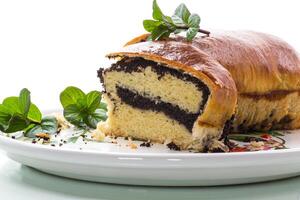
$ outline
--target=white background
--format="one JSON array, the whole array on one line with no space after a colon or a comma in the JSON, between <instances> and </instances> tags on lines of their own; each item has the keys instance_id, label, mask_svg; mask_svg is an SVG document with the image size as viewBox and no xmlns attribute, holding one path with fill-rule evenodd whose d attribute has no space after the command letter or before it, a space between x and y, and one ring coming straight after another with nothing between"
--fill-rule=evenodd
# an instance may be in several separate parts
<instances>
[{"instance_id":1,"label":"white background","mask_svg":"<svg viewBox=\"0 0 300 200\"><path fill-rule=\"evenodd\" d=\"M24 87L31 89L33 101L42 109L59 108L59 94L66 86L75 85L86 91L99 89L100 85L95 73L100 66L105 66L106 61L104 57L106 53L118 48L131 38L144 32L142 24L142 19L151 18L152 7L152 0L84 0L80 1L70 0L53 0L49 1L33 0L20 1L14 0L0 1L0 100L7 96L16 95ZM165 14L171 15L179 3L185 2L190 10L199 14L202 18L201 27L205 29L247 29L271 33L281 37L300 50L300 6L297 0L218 0L157 0Z\"/></svg>"}]
</instances>

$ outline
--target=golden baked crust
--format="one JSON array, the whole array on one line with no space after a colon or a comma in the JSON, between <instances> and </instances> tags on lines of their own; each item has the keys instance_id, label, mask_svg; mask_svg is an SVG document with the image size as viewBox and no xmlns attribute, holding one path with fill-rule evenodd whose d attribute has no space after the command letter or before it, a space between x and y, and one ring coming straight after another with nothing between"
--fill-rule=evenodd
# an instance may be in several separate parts
<instances>
[{"instance_id":1,"label":"golden baked crust","mask_svg":"<svg viewBox=\"0 0 300 200\"><path fill-rule=\"evenodd\" d=\"M235 84L229 72L221 65L200 49L192 46L188 43L177 41L159 41L155 42L145 42L128 45L118 52L109 54L108 57L142 57L145 59L165 64L169 67L182 70L189 73L198 78L202 81L209 87L211 94L207 102L203 112L197 120L199 126L208 128L211 127L217 128L220 134L226 121L230 119L234 112L237 100L237 93ZM134 39L132 43L142 40L148 35L144 35L144 36Z\"/></svg>"},{"instance_id":2,"label":"golden baked crust","mask_svg":"<svg viewBox=\"0 0 300 200\"><path fill-rule=\"evenodd\" d=\"M196 39L193 45L199 48L214 58L228 70L229 70L235 81L239 93L248 93L263 94L278 90L300 90L300 60L297 53L289 44L274 36L262 33L252 32L240 32L229 32L213 34L212 36L204 39Z\"/></svg>"}]
</instances>

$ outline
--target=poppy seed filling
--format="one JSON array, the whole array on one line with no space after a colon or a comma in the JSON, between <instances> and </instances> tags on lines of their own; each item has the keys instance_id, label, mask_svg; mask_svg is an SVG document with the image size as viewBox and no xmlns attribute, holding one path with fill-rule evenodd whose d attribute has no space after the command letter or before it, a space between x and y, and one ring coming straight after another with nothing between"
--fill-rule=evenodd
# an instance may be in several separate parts
<instances>
[{"instance_id":1,"label":"poppy seed filling","mask_svg":"<svg viewBox=\"0 0 300 200\"><path fill-rule=\"evenodd\" d=\"M168 67L162 64L147 60L137 57L139 58L125 58L111 65L111 67L104 70L102 69L98 70L98 75L101 81L104 86L105 92L114 104L118 98L124 103L138 109L164 113L165 115L181 124L191 133L193 128L194 123L202 112L208 99L210 92L207 86L203 82L189 74L179 70ZM127 77L125 81L120 80L121 78L115 80L112 87L108 87L107 82L113 79L108 76L108 72L117 76L116 72L123 74L122 78ZM148 88L147 85L158 82L158 87ZM191 102L189 106L184 100L189 98L192 100L187 100L187 102ZM135 82L136 77L141 77L139 82ZM176 90L177 85L184 89ZM105 81L102 76L107 76ZM161 89L157 88L161 86Z\"/></svg>"}]
</instances>

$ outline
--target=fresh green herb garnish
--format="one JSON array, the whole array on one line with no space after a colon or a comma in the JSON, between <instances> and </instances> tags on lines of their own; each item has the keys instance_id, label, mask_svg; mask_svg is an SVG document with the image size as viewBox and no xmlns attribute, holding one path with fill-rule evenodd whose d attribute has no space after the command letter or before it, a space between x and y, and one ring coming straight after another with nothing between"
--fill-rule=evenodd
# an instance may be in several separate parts
<instances>
[{"instance_id":1,"label":"fresh green herb garnish","mask_svg":"<svg viewBox=\"0 0 300 200\"><path fill-rule=\"evenodd\" d=\"M280 132L274 130L270 130L268 131L267 132L267 133L275 137L280 137L284 136L284 134Z\"/></svg>"},{"instance_id":2,"label":"fresh green herb garnish","mask_svg":"<svg viewBox=\"0 0 300 200\"><path fill-rule=\"evenodd\" d=\"M27 130L25 131L25 135L28 137L35 137L36 134L40 133L44 133L53 134L57 132L58 128L58 124L57 119L53 116L45 116L47 117L43 117L40 123L41 124L36 124L31 127Z\"/></svg>"},{"instance_id":3,"label":"fresh green herb garnish","mask_svg":"<svg viewBox=\"0 0 300 200\"><path fill-rule=\"evenodd\" d=\"M230 139L242 142L248 141L249 139L266 140L268 140L261 136L267 134L267 135L280 139L282 138L279 138L285 135L279 132L274 130L269 130L271 131L259 132L242 133L240 134L236 133L230 134L228 135L228 139Z\"/></svg>"},{"instance_id":4,"label":"fresh green herb garnish","mask_svg":"<svg viewBox=\"0 0 300 200\"><path fill-rule=\"evenodd\" d=\"M105 112L107 111L106 106L101 100L101 93L97 91L92 91L86 94L78 88L71 86L65 89L60 95L60 100L62 105L64 109L64 116L69 122L77 127L84 129L96 128L99 121L105 121L107 117Z\"/></svg>"},{"instance_id":5,"label":"fresh green herb garnish","mask_svg":"<svg viewBox=\"0 0 300 200\"><path fill-rule=\"evenodd\" d=\"M40 133L45 133L52 134L57 131L57 119L48 117L43 118L41 113L37 106L31 102L30 91L25 88L20 91L19 97L9 97L3 100L2 104L0 104L0 130L5 133L13 133L19 131L24 131L25 135L29 137L35 137L35 134Z\"/></svg>"},{"instance_id":6,"label":"fresh green herb garnish","mask_svg":"<svg viewBox=\"0 0 300 200\"><path fill-rule=\"evenodd\" d=\"M230 134L228 135L228 139L230 139L242 142L250 142L247 140L253 139L262 140L266 140L262 138L261 139L260 135L254 134L248 133L250 134Z\"/></svg>"},{"instance_id":7,"label":"fresh green herb garnish","mask_svg":"<svg viewBox=\"0 0 300 200\"><path fill-rule=\"evenodd\" d=\"M208 35L210 34L210 32L200 29L200 22L201 20L199 14L191 14L185 4L180 4L176 9L172 17L163 14L163 13L158 5L156 0L153 0L153 11L152 15L153 19L148 19L143 21L143 25L146 31L151 32L150 40L158 40L169 37L171 33L177 34L186 31L186 38L189 42L196 36L198 32L204 33Z\"/></svg>"},{"instance_id":8,"label":"fresh green herb garnish","mask_svg":"<svg viewBox=\"0 0 300 200\"><path fill-rule=\"evenodd\" d=\"M93 140L88 138L88 134L90 133L89 130L83 129L78 128L77 130L75 127L75 133L71 135L73 136L69 138L68 137L68 142L71 143L76 143L79 138L82 137L84 141L93 141Z\"/></svg>"}]
</instances>

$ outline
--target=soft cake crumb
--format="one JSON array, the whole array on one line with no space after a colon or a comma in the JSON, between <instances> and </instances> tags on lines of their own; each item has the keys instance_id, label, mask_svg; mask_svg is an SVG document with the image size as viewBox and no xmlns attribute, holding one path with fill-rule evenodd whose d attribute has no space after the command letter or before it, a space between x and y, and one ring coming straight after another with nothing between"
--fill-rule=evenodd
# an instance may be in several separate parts
<instances>
[{"instance_id":1,"label":"soft cake crumb","mask_svg":"<svg viewBox=\"0 0 300 200\"><path fill-rule=\"evenodd\" d=\"M137 149L137 145L133 143L131 143L130 146L131 149Z\"/></svg>"},{"instance_id":2,"label":"soft cake crumb","mask_svg":"<svg viewBox=\"0 0 300 200\"><path fill-rule=\"evenodd\" d=\"M47 140L51 139L50 138L50 135L47 133L39 133L34 135L39 138L41 138Z\"/></svg>"},{"instance_id":3,"label":"soft cake crumb","mask_svg":"<svg viewBox=\"0 0 300 200\"><path fill-rule=\"evenodd\" d=\"M99 130L97 129L94 131L93 131L91 135L92 139L94 139L94 140L99 142L103 142L105 138L105 134Z\"/></svg>"},{"instance_id":4,"label":"soft cake crumb","mask_svg":"<svg viewBox=\"0 0 300 200\"><path fill-rule=\"evenodd\" d=\"M128 145L126 146L128 146L132 149L137 149L138 146L134 143L132 142L132 138L129 137L128 140Z\"/></svg>"},{"instance_id":5,"label":"soft cake crumb","mask_svg":"<svg viewBox=\"0 0 300 200\"><path fill-rule=\"evenodd\" d=\"M253 141L251 141L250 144L252 147L259 148L263 146L264 146L264 142L260 141L259 142Z\"/></svg>"},{"instance_id":6,"label":"soft cake crumb","mask_svg":"<svg viewBox=\"0 0 300 200\"><path fill-rule=\"evenodd\" d=\"M56 114L54 115L58 123L58 127L62 130L64 130L70 128L70 124L64 117L64 116L58 113L54 113Z\"/></svg>"},{"instance_id":7,"label":"soft cake crumb","mask_svg":"<svg viewBox=\"0 0 300 200\"><path fill-rule=\"evenodd\" d=\"M43 144L44 143L44 139L40 138L42 139L40 139L36 142L39 144Z\"/></svg>"},{"instance_id":8,"label":"soft cake crumb","mask_svg":"<svg viewBox=\"0 0 300 200\"><path fill-rule=\"evenodd\" d=\"M106 133L108 129L109 129L107 124L106 123L101 121L101 122L98 123L97 126L96 130L100 131L104 133L105 131Z\"/></svg>"}]
</instances>

